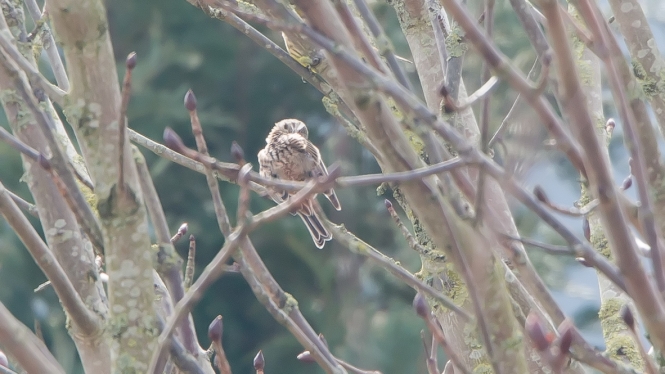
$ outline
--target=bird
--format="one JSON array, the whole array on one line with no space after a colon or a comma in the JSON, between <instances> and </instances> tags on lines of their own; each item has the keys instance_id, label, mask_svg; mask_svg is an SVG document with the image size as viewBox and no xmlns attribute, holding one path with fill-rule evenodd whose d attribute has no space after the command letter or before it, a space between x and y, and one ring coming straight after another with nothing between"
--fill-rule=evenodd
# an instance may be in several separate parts
<instances>
[{"instance_id":1,"label":"bird","mask_svg":"<svg viewBox=\"0 0 665 374\"><path fill-rule=\"evenodd\" d=\"M264 177L292 181L304 181L328 175L327 169L323 161L319 150L308 138L308 129L304 122L297 119L284 119L274 124L266 139L266 146L258 152L259 174ZM296 209L295 213L303 220L317 248L323 248L325 242L332 239L332 235L322 223L320 218L315 211L312 204L316 196L312 196ZM278 204L288 200L289 193L273 187L268 187L269 197ZM341 206L334 189L329 189L323 193L337 211L341 210Z\"/></svg>"}]
</instances>

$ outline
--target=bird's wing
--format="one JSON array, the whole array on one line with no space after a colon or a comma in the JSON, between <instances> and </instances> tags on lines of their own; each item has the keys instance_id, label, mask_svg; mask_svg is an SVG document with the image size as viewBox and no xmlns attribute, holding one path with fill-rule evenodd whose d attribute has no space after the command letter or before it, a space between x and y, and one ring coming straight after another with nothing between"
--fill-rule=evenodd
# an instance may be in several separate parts
<instances>
[{"instance_id":1,"label":"bird's wing","mask_svg":"<svg viewBox=\"0 0 665 374\"><path fill-rule=\"evenodd\" d=\"M258 153L259 169L259 174L263 177L268 178L272 178L273 171L272 170L272 159L265 148ZM275 188L267 187L268 194L272 200L279 204L284 201L283 192L278 192Z\"/></svg>"},{"instance_id":2,"label":"bird's wing","mask_svg":"<svg viewBox=\"0 0 665 374\"><path fill-rule=\"evenodd\" d=\"M312 142L307 141L306 151L316 162L316 167L312 175L315 177L327 176L328 172L326 167L320 155L318 148L311 143ZM341 205L335 193L334 189L328 189L324 193L326 197L331 203L336 210L341 210Z\"/></svg>"}]
</instances>

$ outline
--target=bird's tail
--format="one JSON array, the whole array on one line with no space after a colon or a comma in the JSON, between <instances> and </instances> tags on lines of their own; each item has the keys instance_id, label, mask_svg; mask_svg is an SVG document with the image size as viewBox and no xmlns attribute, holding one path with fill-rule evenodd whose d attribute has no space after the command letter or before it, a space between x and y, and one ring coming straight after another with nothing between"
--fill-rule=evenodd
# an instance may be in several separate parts
<instances>
[{"instance_id":1,"label":"bird's tail","mask_svg":"<svg viewBox=\"0 0 665 374\"><path fill-rule=\"evenodd\" d=\"M332 240L332 235L322 224L320 219L316 213L312 211L311 214L305 214L299 211L298 214L305 224L317 248L322 249L326 241Z\"/></svg>"}]
</instances>

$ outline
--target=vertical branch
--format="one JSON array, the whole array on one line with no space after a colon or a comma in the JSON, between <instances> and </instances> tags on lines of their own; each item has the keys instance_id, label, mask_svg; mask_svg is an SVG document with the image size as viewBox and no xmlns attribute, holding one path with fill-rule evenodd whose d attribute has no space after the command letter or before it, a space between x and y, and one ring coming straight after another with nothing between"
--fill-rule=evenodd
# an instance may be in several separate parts
<instances>
[{"instance_id":1,"label":"vertical branch","mask_svg":"<svg viewBox=\"0 0 665 374\"><path fill-rule=\"evenodd\" d=\"M15 92L11 95L2 95L1 100L10 125L17 138L43 154L51 155L50 161L70 196L74 196L75 204L84 219L79 222L61 193L60 189L48 173L35 162L23 157L23 162L27 183L35 202L47 244L81 298L86 301L86 307L97 312L101 319L107 319L108 307L101 282L94 261L93 247L98 249L102 248L102 236L95 217L80 190L60 147L64 145L68 159L73 159L76 153L67 136L63 126L50 115L55 113L50 101L37 102L25 76L7 55L9 50L16 48L9 39L12 35L3 15L0 19L1 39L9 41L3 48L1 59L4 68L0 70L0 89L4 92ZM76 345L84 368L89 372L108 373L111 365L110 349L106 338L98 329L89 334L83 333L76 315L72 315L71 335ZM17 55L16 58L25 60L34 65L31 53L26 56ZM82 227L88 238L81 235Z\"/></svg>"},{"instance_id":2,"label":"vertical branch","mask_svg":"<svg viewBox=\"0 0 665 374\"><path fill-rule=\"evenodd\" d=\"M619 315L621 307L625 305L632 305L630 298L598 271L598 280L601 298L601 307L599 313L603 335L607 347L606 351L610 357L623 361L629 361L633 367L639 368L643 365L638 356L625 354L636 350L635 342L625 338L631 333L626 326L620 321ZM585 45L579 38L572 37L572 45L576 58L574 62L582 78L582 89L592 117L598 142L605 146L609 145L610 137L603 113L601 74L601 68L599 59ZM606 235L603 230L601 218L597 212L592 211L586 218L589 226L589 239L595 250L612 260L613 256L609 247ZM588 204L592 198L589 188L588 181L582 181L582 196L578 205L583 206ZM573 7L569 6L571 14L574 18L579 18ZM609 156L606 146L602 151L608 158Z\"/></svg>"},{"instance_id":3,"label":"vertical branch","mask_svg":"<svg viewBox=\"0 0 665 374\"><path fill-rule=\"evenodd\" d=\"M665 134L665 81L665 61L659 49L645 15L639 2L635 0L610 0L609 3L611 7L616 21L630 53L633 64L633 72L638 80L647 99L653 108L653 112L660 128L661 134Z\"/></svg>"},{"instance_id":4,"label":"vertical branch","mask_svg":"<svg viewBox=\"0 0 665 374\"><path fill-rule=\"evenodd\" d=\"M111 314L109 325L114 327L111 362L106 370L146 372L152 354L149 349L136 349L136 347L151 347L155 340L153 331L156 322L152 307L155 296L153 287L151 245L148 233L148 220L134 162L129 147L119 148L120 138L118 122L118 110L121 106L121 97L114 57L104 5L101 0L87 0L84 7L78 0L48 0L46 5L54 30L62 46L67 64L67 70L71 83L70 100L63 110L77 137L78 142L94 183L99 216L103 227L106 268L109 276L108 293ZM124 165L124 186L118 187L120 164ZM120 195L121 189L126 189L126 193Z\"/></svg>"},{"instance_id":5,"label":"vertical branch","mask_svg":"<svg viewBox=\"0 0 665 374\"><path fill-rule=\"evenodd\" d=\"M665 349L665 307L663 300L642 268L625 216L617 201L617 189L613 181L608 165L608 161L598 141L590 114L585 102L570 48L557 1L541 1L543 10L548 22L548 27L556 60L557 71L560 83L560 97L563 111L567 114L577 135L587 154L587 175L593 192L599 199L599 209L602 213L603 225L619 267L624 278L629 295L634 298L637 308L643 315L652 317L644 320L652 336L654 345L659 349ZM588 22L594 22L592 12L579 11ZM595 34L602 42L603 34ZM626 132L631 131L626 120ZM652 248L658 248L657 244Z\"/></svg>"}]
</instances>

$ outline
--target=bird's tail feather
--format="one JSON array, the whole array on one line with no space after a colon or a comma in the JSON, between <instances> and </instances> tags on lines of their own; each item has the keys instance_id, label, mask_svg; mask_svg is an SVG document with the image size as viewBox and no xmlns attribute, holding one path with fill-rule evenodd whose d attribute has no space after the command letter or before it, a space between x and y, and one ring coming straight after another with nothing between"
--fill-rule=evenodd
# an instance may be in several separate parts
<instances>
[{"instance_id":1,"label":"bird's tail feather","mask_svg":"<svg viewBox=\"0 0 665 374\"><path fill-rule=\"evenodd\" d=\"M341 210L341 205L338 199L334 190L332 189L331 189L324 192L326 197L331 203L336 210L339 211Z\"/></svg>"},{"instance_id":2,"label":"bird's tail feather","mask_svg":"<svg viewBox=\"0 0 665 374\"><path fill-rule=\"evenodd\" d=\"M325 242L331 240L332 236L330 232L324 227L319 218L315 213L308 215L299 212L298 214L305 224L317 248L322 249L325 243Z\"/></svg>"}]
</instances>

